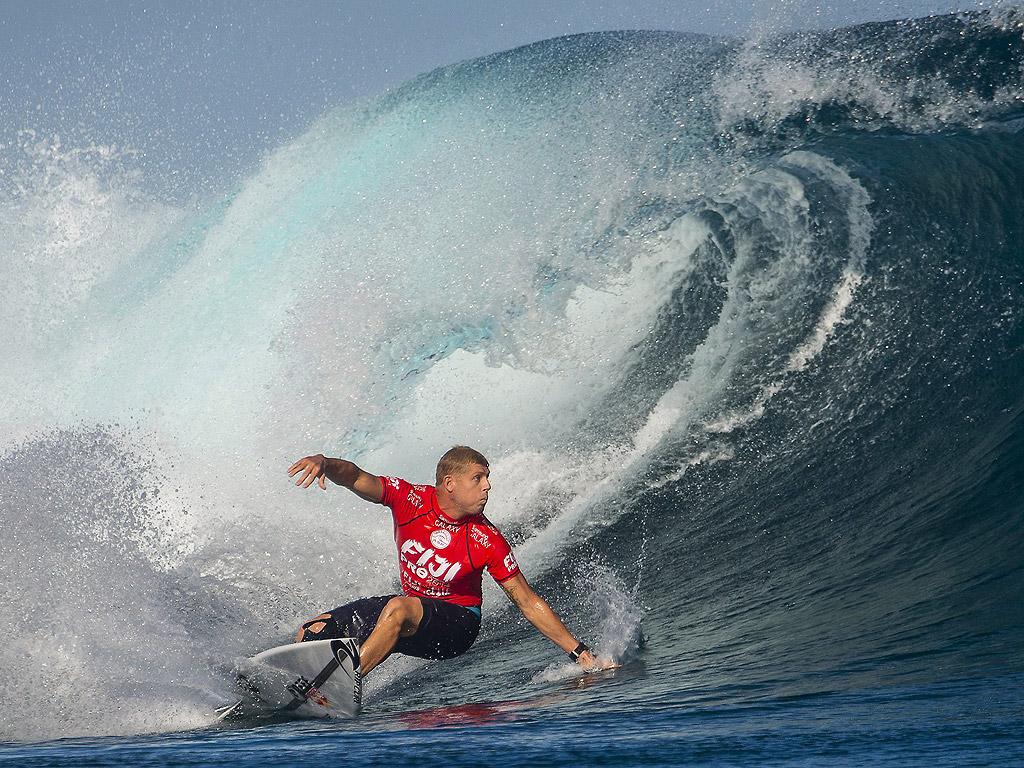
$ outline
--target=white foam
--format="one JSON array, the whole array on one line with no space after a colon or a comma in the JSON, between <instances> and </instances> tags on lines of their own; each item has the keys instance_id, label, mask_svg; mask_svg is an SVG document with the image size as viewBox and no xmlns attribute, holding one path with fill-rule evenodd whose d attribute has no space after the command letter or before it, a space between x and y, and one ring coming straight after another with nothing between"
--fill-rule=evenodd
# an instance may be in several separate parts
<instances>
[{"instance_id":1,"label":"white foam","mask_svg":"<svg viewBox=\"0 0 1024 768\"><path fill-rule=\"evenodd\" d=\"M731 135L737 127L749 122L770 133L788 120L829 104L849 105L866 117L864 128L877 130L884 123L906 131L919 132L951 126L975 127L1020 101L1022 94L1019 87L1002 88L992 96L959 86L944 73L924 66L921 74L913 74L911 66L893 67L894 56L909 58L908 51L887 54L854 42L814 48L814 33L793 36L784 44L773 38L769 29L745 40L733 64L715 78L714 91L719 102L718 129ZM964 19L968 30L989 27L1008 29L1019 25L1020 10L1012 5L994 11L990 18ZM922 37L922 46L929 42Z\"/></svg>"},{"instance_id":2,"label":"white foam","mask_svg":"<svg viewBox=\"0 0 1024 768\"><path fill-rule=\"evenodd\" d=\"M843 209L846 215L847 248L848 260L832 292L830 299L806 338L791 351L784 366L759 388L751 404L743 409L717 416L706 424L707 431L717 433L729 433L763 417L769 402L785 388L788 376L806 369L823 351L839 325L843 323L857 289L863 281L864 262L873 224L868 208L869 198L863 187L844 170L831 161L811 152L800 151L789 154L780 163L780 167L788 166L810 171L830 185L844 202Z\"/></svg>"}]
</instances>

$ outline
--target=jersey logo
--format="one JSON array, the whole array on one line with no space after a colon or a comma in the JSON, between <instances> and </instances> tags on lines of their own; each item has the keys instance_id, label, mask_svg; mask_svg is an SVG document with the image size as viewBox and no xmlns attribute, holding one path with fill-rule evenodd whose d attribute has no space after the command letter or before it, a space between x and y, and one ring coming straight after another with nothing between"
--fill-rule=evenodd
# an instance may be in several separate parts
<instances>
[{"instance_id":1,"label":"jersey logo","mask_svg":"<svg viewBox=\"0 0 1024 768\"><path fill-rule=\"evenodd\" d=\"M433 549L425 548L422 544L410 538L402 546L400 550L400 559L407 569L421 580L425 580L430 577L445 582L451 582L463 565L459 561L452 562L440 556Z\"/></svg>"},{"instance_id":2,"label":"jersey logo","mask_svg":"<svg viewBox=\"0 0 1024 768\"><path fill-rule=\"evenodd\" d=\"M430 535L430 542L436 549L443 549L449 546L451 542L451 535L447 530L441 529L436 529Z\"/></svg>"},{"instance_id":3,"label":"jersey logo","mask_svg":"<svg viewBox=\"0 0 1024 768\"><path fill-rule=\"evenodd\" d=\"M470 534L472 538L482 545L486 547L490 546L490 540L486 533L477 526L473 526L470 530Z\"/></svg>"},{"instance_id":4,"label":"jersey logo","mask_svg":"<svg viewBox=\"0 0 1024 768\"><path fill-rule=\"evenodd\" d=\"M504 566L507 571L510 572L517 570L518 566L514 555L510 552L504 560Z\"/></svg>"}]
</instances>

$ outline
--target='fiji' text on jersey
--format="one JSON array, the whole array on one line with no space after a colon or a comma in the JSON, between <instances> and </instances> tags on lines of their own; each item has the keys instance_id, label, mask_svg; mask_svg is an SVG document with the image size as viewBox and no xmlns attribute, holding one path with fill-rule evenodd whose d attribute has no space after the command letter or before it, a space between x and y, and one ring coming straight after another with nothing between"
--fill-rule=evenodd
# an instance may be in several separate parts
<instances>
[{"instance_id":1,"label":"'fiji' text on jersey","mask_svg":"<svg viewBox=\"0 0 1024 768\"><path fill-rule=\"evenodd\" d=\"M453 563L436 553L434 549L426 547L414 539L406 540L400 550L400 558L403 565L414 573L420 579L432 578L444 582L451 582L462 566L460 562Z\"/></svg>"}]
</instances>

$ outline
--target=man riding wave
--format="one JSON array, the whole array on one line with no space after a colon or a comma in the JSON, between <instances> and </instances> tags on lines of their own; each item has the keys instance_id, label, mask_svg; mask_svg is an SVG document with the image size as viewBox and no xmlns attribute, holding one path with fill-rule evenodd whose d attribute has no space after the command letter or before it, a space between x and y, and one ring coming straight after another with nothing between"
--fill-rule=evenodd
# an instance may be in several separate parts
<instances>
[{"instance_id":1,"label":"man riding wave","mask_svg":"<svg viewBox=\"0 0 1024 768\"><path fill-rule=\"evenodd\" d=\"M394 652L429 659L450 659L467 651L477 637L481 623L482 573L486 569L522 613L540 631L587 671L616 666L599 662L586 645L576 639L553 610L527 583L504 536L483 514L490 490L488 461L480 452L466 446L456 446L443 455L437 466L434 486L411 484L401 478L372 476L350 461L318 455L303 458L289 468L289 477L299 476L295 484L306 489L315 482L326 491L326 480L347 488L365 500L391 508L403 594L364 598L319 615L301 626L296 642L346 637L356 638L360 645L360 666L364 676Z\"/></svg>"}]
</instances>

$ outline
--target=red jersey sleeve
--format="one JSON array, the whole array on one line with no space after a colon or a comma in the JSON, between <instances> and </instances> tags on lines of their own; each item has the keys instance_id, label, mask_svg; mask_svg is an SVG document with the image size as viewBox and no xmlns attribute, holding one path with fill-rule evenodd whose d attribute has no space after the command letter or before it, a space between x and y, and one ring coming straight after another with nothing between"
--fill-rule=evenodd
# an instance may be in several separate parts
<instances>
[{"instance_id":1,"label":"red jersey sleeve","mask_svg":"<svg viewBox=\"0 0 1024 768\"><path fill-rule=\"evenodd\" d=\"M383 486L383 495L380 503L393 509L395 507L397 500L405 496L402 492L403 486L410 487L410 484L399 478L384 476L380 476Z\"/></svg>"},{"instance_id":2,"label":"red jersey sleeve","mask_svg":"<svg viewBox=\"0 0 1024 768\"><path fill-rule=\"evenodd\" d=\"M429 494L431 490L428 486L419 486L413 485L402 479L388 476L381 476L384 492L380 503L392 509L396 524L401 525L424 513L424 505L429 499Z\"/></svg>"},{"instance_id":3,"label":"red jersey sleeve","mask_svg":"<svg viewBox=\"0 0 1024 768\"><path fill-rule=\"evenodd\" d=\"M500 532L488 521L486 525L488 544L486 548L488 552L486 566L493 579L498 582L503 582L517 575L520 571L515 557L510 546Z\"/></svg>"}]
</instances>

